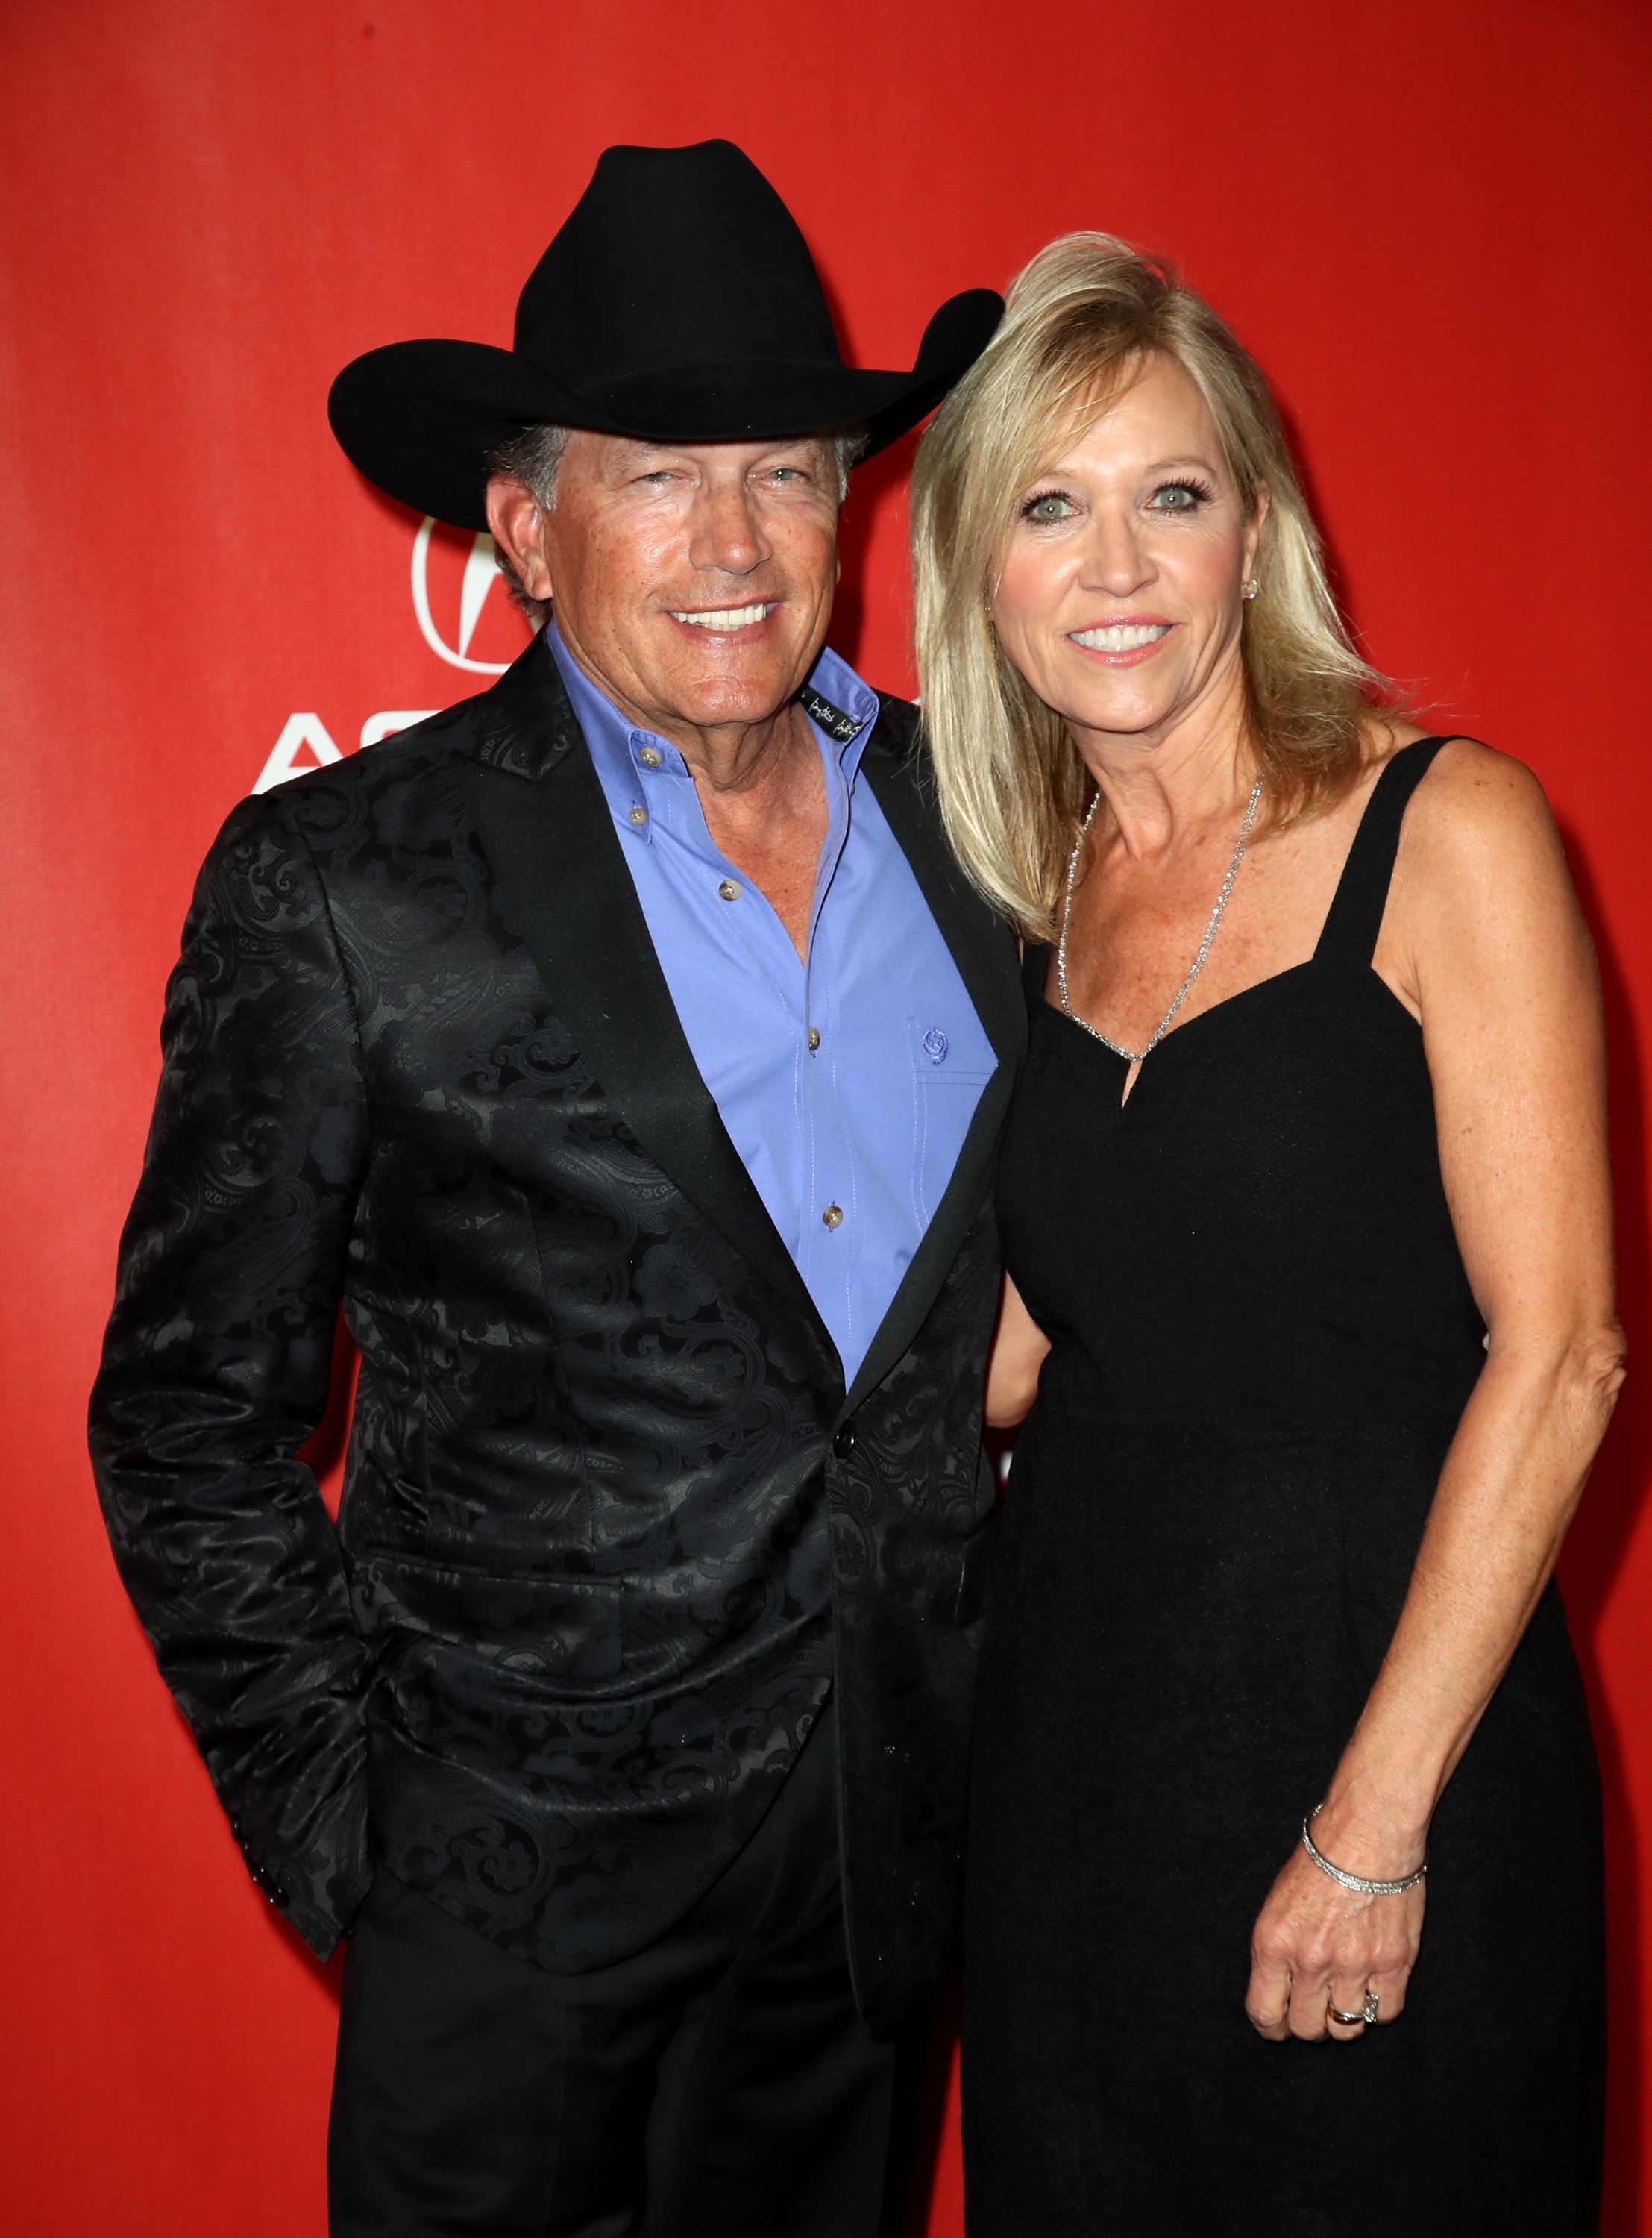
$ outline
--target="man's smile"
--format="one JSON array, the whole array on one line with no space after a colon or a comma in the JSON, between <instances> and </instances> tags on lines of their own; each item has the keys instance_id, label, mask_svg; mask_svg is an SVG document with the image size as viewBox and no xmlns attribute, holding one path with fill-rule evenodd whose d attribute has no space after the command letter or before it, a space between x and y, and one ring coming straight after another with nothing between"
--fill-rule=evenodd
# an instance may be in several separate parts
<instances>
[{"instance_id":1,"label":"man's smile","mask_svg":"<svg viewBox=\"0 0 1652 2238\"><path fill-rule=\"evenodd\" d=\"M707 610L671 610L671 618L683 626L728 634L747 629L763 622L783 602L779 600L754 601L744 606Z\"/></svg>"}]
</instances>

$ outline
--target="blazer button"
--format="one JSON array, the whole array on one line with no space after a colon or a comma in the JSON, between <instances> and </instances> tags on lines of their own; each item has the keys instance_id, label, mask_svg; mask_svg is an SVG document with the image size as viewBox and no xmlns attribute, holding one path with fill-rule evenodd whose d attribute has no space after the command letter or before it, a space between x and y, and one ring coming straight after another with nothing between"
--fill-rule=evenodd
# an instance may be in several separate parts
<instances>
[{"instance_id":1,"label":"blazer button","mask_svg":"<svg viewBox=\"0 0 1652 2238\"><path fill-rule=\"evenodd\" d=\"M833 1438L833 1450L837 1460L846 1460L854 1449L856 1442L856 1432L852 1424L846 1423L838 1428Z\"/></svg>"}]
</instances>

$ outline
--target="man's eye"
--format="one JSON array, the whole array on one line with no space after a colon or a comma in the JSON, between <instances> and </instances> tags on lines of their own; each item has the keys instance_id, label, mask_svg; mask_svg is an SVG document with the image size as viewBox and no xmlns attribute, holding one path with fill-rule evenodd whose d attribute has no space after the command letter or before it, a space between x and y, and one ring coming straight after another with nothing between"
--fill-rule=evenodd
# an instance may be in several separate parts
<instances>
[{"instance_id":1,"label":"man's eye","mask_svg":"<svg viewBox=\"0 0 1652 2238\"><path fill-rule=\"evenodd\" d=\"M1022 520L1034 525L1047 525L1066 518L1073 510L1071 500L1061 493L1045 493L1028 500L1022 508Z\"/></svg>"}]
</instances>

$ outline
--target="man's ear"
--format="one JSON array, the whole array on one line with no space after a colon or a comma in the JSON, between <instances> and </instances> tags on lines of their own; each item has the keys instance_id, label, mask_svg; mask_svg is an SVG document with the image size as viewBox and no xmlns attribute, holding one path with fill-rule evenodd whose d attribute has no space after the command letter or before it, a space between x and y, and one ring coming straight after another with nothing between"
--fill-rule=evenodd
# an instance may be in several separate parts
<instances>
[{"instance_id":1,"label":"man's ear","mask_svg":"<svg viewBox=\"0 0 1652 2238\"><path fill-rule=\"evenodd\" d=\"M493 475L486 484L486 502L489 527L496 545L505 556L523 593L531 599L542 601L551 598L552 583L544 550L544 513L538 500L524 482L513 475Z\"/></svg>"}]
</instances>

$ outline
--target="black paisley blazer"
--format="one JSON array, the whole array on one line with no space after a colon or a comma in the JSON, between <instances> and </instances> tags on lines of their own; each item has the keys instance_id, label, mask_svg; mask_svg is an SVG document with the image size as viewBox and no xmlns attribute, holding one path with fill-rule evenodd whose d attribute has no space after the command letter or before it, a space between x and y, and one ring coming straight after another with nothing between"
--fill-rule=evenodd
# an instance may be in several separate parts
<instances>
[{"instance_id":1,"label":"black paisley blazer","mask_svg":"<svg viewBox=\"0 0 1652 2238\"><path fill-rule=\"evenodd\" d=\"M320 1953L329 1950L367 1889L375 1858L511 1951L558 1970L586 1970L638 1950L684 1913L750 1835L835 1685L851 1961L868 2022L888 2030L943 1965L955 1912L982 1570L994 1504L979 1432L981 1370L998 1296L990 1172L1025 1024L1013 944L951 864L916 752L913 710L887 699L862 766L948 941L999 1059L935 1218L849 1393L834 1347L691 1061L598 782L554 665L537 645L490 691L355 758L241 804L204 865L166 1003L162 1083L90 1414L94 1467L117 1564L258 1881ZM298 1453L324 1411L340 1307L361 1357L337 1531Z\"/></svg>"}]
</instances>

